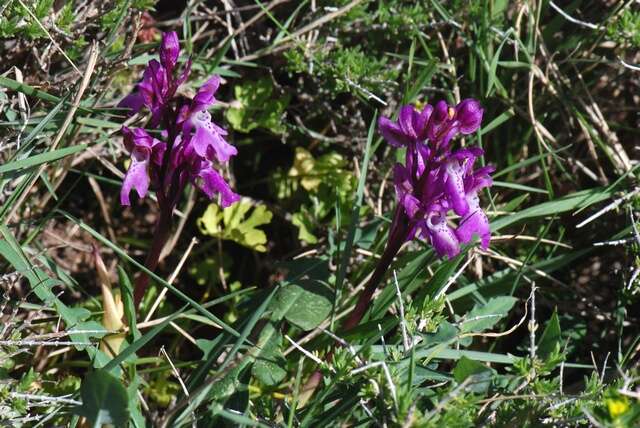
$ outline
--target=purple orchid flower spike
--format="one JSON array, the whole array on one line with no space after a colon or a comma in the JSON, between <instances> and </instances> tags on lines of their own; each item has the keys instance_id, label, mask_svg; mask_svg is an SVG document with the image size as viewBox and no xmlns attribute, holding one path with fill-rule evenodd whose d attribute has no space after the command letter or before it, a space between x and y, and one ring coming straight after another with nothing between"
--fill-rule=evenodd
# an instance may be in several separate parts
<instances>
[{"instance_id":1,"label":"purple orchid flower spike","mask_svg":"<svg viewBox=\"0 0 640 428\"><path fill-rule=\"evenodd\" d=\"M120 105L130 107L133 114L146 106L152 113L150 124L152 128L160 125L163 137L169 141L160 145L163 152L169 146L170 156L154 156L155 162L150 162L151 155L159 140L152 139L144 130L123 128L125 136L125 146L132 155L132 164L123 185L121 203L130 205L129 191L135 189L141 198L145 196L150 186L169 194L159 195L159 201L174 201L188 181L194 182L210 199L221 194L221 204L227 206L240 198L232 191L214 167L227 163L238 150L225 140L227 132L211 120L211 116L207 109L216 102L215 94L220 84L220 77L215 75L208 79L201 87L191 101L175 97L178 87L186 78L190 69L189 61L178 78L174 73L180 53L179 41L176 32L163 33L159 61L151 60L145 70L143 80L136 87L133 93L124 98ZM162 171L166 176L160 177Z\"/></svg>"},{"instance_id":2,"label":"purple orchid flower spike","mask_svg":"<svg viewBox=\"0 0 640 428\"><path fill-rule=\"evenodd\" d=\"M400 110L397 122L382 116L378 122L379 132L395 148L406 148L405 164L395 164L394 169L394 184L397 202L385 249L350 315L344 323L343 328L348 331L358 325L368 308L375 291L404 242L420 236L429 242L438 256L451 259L459 255L461 245L471 243L475 236L479 238L482 247L486 249L490 241L490 230L488 220L480 205L479 190L492 184L490 175L494 169L490 166L473 170L474 161L483 155L481 148L465 148L452 152L449 145L457 134L469 135L479 129L484 114L479 102L473 99L466 99L455 106L450 106L442 100L433 106L428 104L420 111L411 106L403 106ZM461 217L456 227L454 220L447 219L450 211Z\"/></svg>"},{"instance_id":3,"label":"purple orchid flower spike","mask_svg":"<svg viewBox=\"0 0 640 428\"><path fill-rule=\"evenodd\" d=\"M490 241L490 231L488 219L480 204L479 190L492 184L490 175L494 167L473 168L475 161L484 154L478 147L464 148L452 152L450 148L451 142L458 134L466 135L474 133L479 129L484 112L479 102L473 99L466 99L452 107L442 100L433 105L427 104L420 111L409 105L401 107L396 121L381 116L378 122L379 131L389 144L396 148L406 148L405 164L395 164L394 169L394 181L397 203L385 250L350 316L343 326L348 330L356 326L366 311L375 290L403 243L419 236L428 241L438 256L451 259L459 255L461 244L469 244L478 236L482 248L487 248ZM454 218L453 213L459 217L457 224Z\"/></svg>"},{"instance_id":4,"label":"purple orchid flower spike","mask_svg":"<svg viewBox=\"0 0 640 428\"><path fill-rule=\"evenodd\" d=\"M397 164L394 168L394 182L401 215L396 216L398 222L405 222L410 225L405 232L405 239L413 239L416 230L420 230L420 235L429 241L438 255L452 258L460 252L460 245L472 242L474 236L479 236L482 247L487 248L490 237L488 220L481 208L478 193L480 189L491 185L492 166L473 171L473 166L477 158L483 156L483 151L478 147L465 148L452 152L449 143L458 134L468 135L478 130L482 120L483 110L479 102L473 99L465 99L454 107L441 100L433 106L428 104L420 112L412 106L402 106L396 122L382 116L379 121L379 131L393 147L407 147L405 166ZM446 220L450 211L461 217L457 227ZM399 225L395 224L392 228L398 229Z\"/></svg>"},{"instance_id":5,"label":"purple orchid flower spike","mask_svg":"<svg viewBox=\"0 0 640 428\"><path fill-rule=\"evenodd\" d=\"M186 186L191 183L212 199L218 197L221 207L228 207L239 200L240 196L234 193L219 171L237 153L237 149L226 141L227 132L212 121L208 108L216 102L215 94L220 84L220 76L212 76L200 88L192 99L176 95L178 88L189 76L191 61L187 61L181 72L176 72L180 53L179 38L175 32L163 33L158 62L155 58L147 64L142 81L137 84L133 92L122 100L118 106L130 109L130 116L146 108L152 114L147 127L159 131L162 140L153 137L142 128L122 128L125 146L131 155L131 162L122 186L120 198L122 205L131 205L130 194L134 189L140 198L144 198L151 188L155 190L160 211L153 242L145 264L149 270L155 269L162 249L170 232L172 214ZM136 282L135 301L138 305L148 285L148 277L144 275Z\"/></svg>"}]
</instances>

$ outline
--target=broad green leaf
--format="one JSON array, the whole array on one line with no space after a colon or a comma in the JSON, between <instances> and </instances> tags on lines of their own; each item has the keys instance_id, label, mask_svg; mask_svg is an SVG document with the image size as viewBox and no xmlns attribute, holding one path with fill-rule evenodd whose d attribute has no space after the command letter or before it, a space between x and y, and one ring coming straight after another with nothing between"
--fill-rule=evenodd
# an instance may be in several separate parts
<instances>
[{"instance_id":1,"label":"broad green leaf","mask_svg":"<svg viewBox=\"0 0 640 428\"><path fill-rule=\"evenodd\" d=\"M490 385L493 370L482 364L463 355L458 361L453 371L453 375L456 382L461 383L468 379L466 378L473 377L469 382L469 388L476 393L484 393Z\"/></svg>"},{"instance_id":2,"label":"broad green leaf","mask_svg":"<svg viewBox=\"0 0 640 428\"><path fill-rule=\"evenodd\" d=\"M561 330L557 313L555 310L550 320L548 321L544 331L537 345L537 354L540 358L545 359L559 346L561 339Z\"/></svg>"},{"instance_id":3,"label":"broad green leaf","mask_svg":"<svg viewBox=\"0 0 640 428\"><path fill-rule=\"evenodd\" d=\"M198 219L197 223L202 233L211 236L227 240L231 240L251 249L262 252L266 251L267 238L265 233L256 227L270 223L272 214L265 205L257 205L251 212L249 216L247 216L248 211L255 205L248 199L244 197L242 200L222 210L217 204L210 204L204 214Z\"/></svg>"},{"instance_id":4,"label":"broad green leaf","mask_svg":"<svg viewBox=\"0 0 640 428\"><path fill-rule=\"evenodd\" d=\"M437 331L434 333L429 333L424 335L424 339L423 346L431 346L450 342L456 339L458 333L458 329L452 324L446 321L442 321L438 327Z\"/></svg>"},{"instance_id":5,"label":"broad green leaf","mask_svg":"<svg viewBox=\"0 0 640 428\"><path fill-rule=\"evenodd\" d=\"M120 380L105 370L99 369L88 374L83 380L80 391L82 400L82 405L76 408L76 413L87 418L93 427L100 427L105 424L109 424L119 427L125 427L129 419L129 410L128 406L129 402L126 389Z\"/></svg>"},{"instance_id":6,"label":"broad green leaf","mask_svg":"<svg viewBox=\"0 0 640 428\"><path fill-rule=\"evenodd\" d=\"M518 299L510 296L502 296L490 299L486 304L477 306L467 314L459 324L460 331L463 333L474 332L480 332L494 326L498 321L506 316Z\"/></svg>"},{"instance_id":7,"label":"broad green leaf","mask_svg":"<svg viewBox=\"0 0 640 428\"><path fill-rule=\"evenodd\" d=\"M332 308L332 302L333 294L329 289L318 281L302 279L296 282L288 284L282 287L277 294L274 312L274 317L277 319L285 318L290 322L304 330L310 330L316 327L327 318Z\"/></svg>"},{"instance_id":8,"label":"broad green leaf","mask_svg":"<svg viewBox=\"0 0 640 428\"><path fill-rule=\"evenodd\" d=\"M276 385L283 380L287 373L284 367L286 363L281 350L282 340L282 335L276 328L273 323L269 322L263 329L259 338L258 345L260 351L252 368L252 374L264 384L270 386Z\"/></svg>"}]
</instances>

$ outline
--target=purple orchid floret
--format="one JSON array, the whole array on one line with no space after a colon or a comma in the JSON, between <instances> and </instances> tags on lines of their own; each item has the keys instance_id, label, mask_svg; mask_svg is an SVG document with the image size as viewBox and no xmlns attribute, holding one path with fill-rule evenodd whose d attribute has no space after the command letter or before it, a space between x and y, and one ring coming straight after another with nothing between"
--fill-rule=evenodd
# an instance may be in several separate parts
<instances>
[{"instance_id":1,"label":"purple orchid floret","mask_svg":"<svg viewBox=\"0 0 640 428\"><path fill-rule=\"evenodd\" d=\"M124 142L125 146L131 154L131 163L123 181L120 197L121 204L126 206L130 205L129 193L134 188L140 198L144 198L148 192L150 181L149 170L154 171L152 164L157 168L162 164L162 160L166 147L166 143L156 139L149 135L145 130L138 128L132 130L123 126Z\"/></svg>"},{"instance_id":2,"label":"purple orchid floret","mask_svg":"<svg viewBox=\"0 0 640 428\"><path fill-rule=\"evenodd\" d=\"M123 128L125 147L131 154L131 163L124 179L120 197L122 205L130 205L130 193L134 188L140 198L144 198L150 187L155 189L163 212L172 212L185 186L190 182L200 189L211 199L220 196L220 205L226 207L239 200L240 196L233 192L218 170L237 154L237 150L225 140L227 132L212 121L208 108L216 102L215 94L220 84L220 76L214 75L203 84L192 99L176 95L178 88L188 77L191 64L188 60L179 75L176 68L180 54L179 40L175 32L163 33L159 56L160 61L154 60L149 61L141 82L137 84L133 92L120 102L119 107L128 108L130 116L139 112L145 107L152 113L148 127L159 131L160 139L154 138L142 128L133 129Z\"/></svg>"},{"instance_id":3,"label":"purple orchid floret","mask_svg":"<svg viewBox=\"0 0 640 428\"><path fill-rule=\"evenodd\" d=\"M400 215L396 215L395 222L406 222L409 226L404 239L409 240L418 234L430 242L438 255L452 258L459 254L461 244L471 243L475 236L479 238L481 246L486 249L490 240L490 231L488 219L481 207L478 193L482 188L492 186L490 174L495 170L491 165L473 170L474 162L483 155L483 150L477 147L463 148L454 151L450 150L450 143L457 134L469 135L479 130L484 111L477 100L466 99L454 107L441 100L433 106L428 104L420 111L409 105L401 107L397 122L382 116L379 121L379 131L393 147L406 147L405 165L396 164L394 168L394 181ZM451 212L460 217L457 227L447 219ZM393 225L392 230L401 229Z\"/></svg>"}]
</instances>

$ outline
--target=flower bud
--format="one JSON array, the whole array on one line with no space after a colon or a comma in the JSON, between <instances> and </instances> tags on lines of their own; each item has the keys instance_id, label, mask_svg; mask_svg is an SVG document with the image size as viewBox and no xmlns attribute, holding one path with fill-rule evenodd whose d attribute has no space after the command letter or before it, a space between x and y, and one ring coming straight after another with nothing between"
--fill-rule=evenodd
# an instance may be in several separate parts
<instances>
[{"instance_id":1,"label":"flower bud","mask_svg":"<svg viewBox=\"0 0 640 428\"><path fill-rule=\"evenodd\" d=\"M179 56L180 50L178 37L176 32L172 31L163 33L161 46L160 53L160 62L166 69L171 70L175 67Z\"/></svg>"},{"instance_id":2,"label":"flower bud","mask_svg":"<svg viewBox=\"0 0 640 428\"><path fill-rule=\"evenodd\" d=\"M460 124L460 132L463 134L470 134L476 131L480 126L483 115L483 110L478 101L473 99L465 99L456 106L455 116Z\"/></svg>"}]
</instances>

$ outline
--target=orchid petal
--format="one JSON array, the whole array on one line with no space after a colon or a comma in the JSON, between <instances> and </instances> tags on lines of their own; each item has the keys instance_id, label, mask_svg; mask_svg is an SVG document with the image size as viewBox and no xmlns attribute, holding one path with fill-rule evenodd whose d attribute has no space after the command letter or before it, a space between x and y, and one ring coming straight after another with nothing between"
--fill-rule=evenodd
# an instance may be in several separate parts
<instances>
[{"instance_id":1,"label":"orchid petal","mask_svg":"<svg viewBox=\"0 0 640 428\"><path fill-rule=\"evenodd\" d=\"M220 84L220 76L214 75L201 86L198 91L193 100L192 109L194 111L200 111L205 109L216 102L215 96L214 95L218 88Z\"/></svg>"},{"instance_id":2,"label":"orchid petal","mask_svg":"<svg viewBox=\"0 0 640 428\"><path fill-rule=\"evenodd\" d=\"M398 148L404 146L408 145L408 139L404 136L400 126L396 123L385 117L380 117L378 121L378 127L379 131L387 142L393 146Z\"/></svg>"},{"instance_id":3,"label":"orchid petal","mask_svg":"<svg viewBox=\"0 0 640 428\"><path fill-rule=\"evenodd\" d=\"M117 106L119 108L124 108L129 109L126 115L131 116L137 113L141 110L145 103L144 97L140 92L134 91L128 95L120 101Z\"/></svg>"},{"instance_id":4,"label":"orchid petal","mask_svg":"<svg viewBox=\"0 0 640 428\"><path fill-rule=\"evenodd\" d=\"M127 172L124 178L120 194L120 200L122 205L126 206L130 206L130 199L129 195L132 188L134 188L141 199L145 197L148 191L150 179L148 172L148 167L149 161L148 157L144 157L132 156L131 163Z\"/></svg>"},{"instance_id":5,"label":"orchid petal","mask_svg":"<svg viewBox=\"0 0 640 428\"><path fill-rule=\"evenodd\" d=\"M464 174L464 170L459 161L453 160L447 163L445 167L445 172L446 180L444 184L444 188L456 214L463 216L468 212L469 208L466 197L463 174Z\"/></svg>"},{"instance_id":6,"label":"orchid petal","mask_svg":"<svg viewBox=\"0 0 640 428\"><path fill-rule=\"evenodd\" d=\"M423 109L421 113L417 117L415 123L415 129L417 136L420 141L424 141L427 137L427 125L432 114L434 110L433 106L427 104Z\"/></svg>"},{"instance_id":7,"label":"orchid petal","mask_svg":"<svg viewBox=\"0 0 640 428\"><path fill-rule=\"evenodd\" d=\"M482 248L487 249L490 241L490 225L487 217L479 205L479 197L474 193L467 196L470 208L469 213L462 218L455 233L461 243L470 243L476 235L480 238Z\"/></svg>"},{"instance_id":8,"label":"orchid petal","mask_svg":"<svg viewBox=\"0 0 640 428\"><path fill-rule=\"evenodd\" d=\"M174 83L175 88L177 89L181 84L185 82L188 77L190 73L192 64L192 60L189 58L184 65L182 72L180 74Z\"/></svg>"},{"instance_id":9,"label":"orchid petal","mask_svg":"<svg viewBox=\"0 0 640 428\"><path fill-rule=\"evenodd\" d=\"M125 147L129 152L133 152L136 148L141 149L143 148L150 151L153 145L153 139L144 129L140 128L133 128L123 127L122 132L124 137L123 139Z\"/></svg>"},{"instance_id":10,"label":"orchid petal","mask_svg":"<svg viewBox=\"0 0 640 428\"><path fill-rule=\"evenodd\" d=\"M449 108L446 102L441 100L436 104L434 109L430 116L426 129L426 133L429 139L434 143L437 138L440 130L442 126L448 118L448 110Z\"/></svg>"},{"instance_id":11,"label":"orchid petal","mask_svg":"<svg viewBox=\"0 0 640 428\"><path fill-rule=\"evenodd\" d=\"M233 192L225 181L214 169L209 166L200 170L198 177L202 180L199 180L198 187L211 199L217 194L221 195L220 205L224 208L229 206L240 199L240 196Z\"/></svg>"},{"instance_id":12,"label":"orchid petal","mask_svg":"<svg viewBox=\"0 0 640 428\"><path fill-rule=\"evenodd\" d=\"M164 159L164 155L167 147L167 144L164 142L154 138L153 141L151 155L151 160L155 165L161 166ZM178 143L176 140L176 144Z\"/></svg>"},{"instance_id":13,"label":"orchid petal","mask_svg":"<svg viewBox=\"0 0 640 428\"><path fill-rule=\"evenodd\" d=\"M399 115L398 123L403 133L407 136L413 139L417 137L416 131L414 128L414 117L417 113L414 107L410 105L406 105L401 108Z\"/></svg>"},{"instance_id":14,"label":"orchid petal","mask_svg":"<svg viewBox=\"0 0 640 428\"><path fill-rule=\"evenodd\" d=\"M222 136L217 130L220 128L213 124L210 119L211 117L209 113L203 110L195 114L192 119L196 131L192 139L192 145L197 154L202 157L206 157L211 147L216 158L220 162L227 162L233 156L237 155L237 149L224 140Z\"/></svg>"},{"instance_id":15,"label":"orchid petal","mask_svg":"<svg viewBox=\"0 0 640 428\"><path fill-rule=\"evenodd\" d=\"M427 230L427 234L436 252L440 257L445 255L450 259L451 259L460 253L459 242L453 230L448 225L446 221L446 217L440 213L436 212L431 215L426 219L425 223Z\"/></svg>"}]
</instances>

